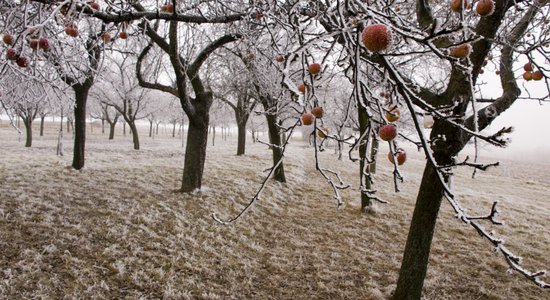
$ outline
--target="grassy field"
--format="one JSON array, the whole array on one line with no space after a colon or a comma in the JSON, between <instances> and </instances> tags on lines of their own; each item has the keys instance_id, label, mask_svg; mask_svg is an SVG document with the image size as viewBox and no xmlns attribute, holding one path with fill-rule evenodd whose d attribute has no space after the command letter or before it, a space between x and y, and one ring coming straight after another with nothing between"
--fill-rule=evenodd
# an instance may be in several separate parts
<instances>
[{"instance_id":1,"label":"grassy field","mask_svg":"<svg viewBox=\"0 0 550 300\"><path fill-rule=\"evenodd\" d=\"M395 289L402 253L424 162L422 154L409 151L409 159L402 169L405 179L400 193L394 193L390 165L385 158L387 150L383 147L375 180L379 196L390 204L377 204L373 213L360 214L356 164L346 160L339 162L331 149L319 154L322 165L338 172L352 187L342 193L346 206L338 211L330 187L314 168L314 149L299 140L291 142L285 163L288 183L269 182L259 201L242 218L227 227L212 220L213 212L225 220L237 214L256 192L271 161L270 152L265 145L248 143L246 156L236 157L236 136L224 141L218 136L215 147L209 144L203 190L192 195L178 193L183 163L181 140L164 133L152 139L141 133L142 150L132 150L131 136L122 137L119 131L112 142L96 128L88 135L86 165L80 172L70 169L72 141L69 133L65 139L65 157L55 156L56 133L49 127L44 137L36 137L32 148L24 148L24 136L19 142L16 132L2 120L0 133L0 299L34 298L205 299L387 299ZM487 213L493 201L500 201L500 218L506 225L490 228L506 240L506 245L524 258L522 263L531 270L550 268L550 159L537 164L517 161L501 161L501 166L471 179L471 169L456 169L455 189L471 215ZM456 219L449 204L444 203L439 218L423 295L427 299L550 299L550 291L540 289L517 273L508 273L506 263L472 228Z\"/></svg>"}]
</instances>

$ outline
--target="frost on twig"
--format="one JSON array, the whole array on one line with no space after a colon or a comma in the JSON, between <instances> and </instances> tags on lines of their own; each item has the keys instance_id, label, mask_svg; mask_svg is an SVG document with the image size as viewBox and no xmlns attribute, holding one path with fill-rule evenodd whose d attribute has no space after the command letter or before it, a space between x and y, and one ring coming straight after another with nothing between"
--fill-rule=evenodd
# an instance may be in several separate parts
<instances>
[{"instance_id":1,"label":"frost on twig","mask_svg":"<svg viewBox=\"0 0 550 300\"><path fill-rule=\"evenodd\" d=\"M469 162L470 159L468 155L462 162L456 163L450 165L440 166L438 167L440 170L450 168L456 166L465 166L474 168L478 170L485 171L489 168L499 166L499 162L491 163L488 164L474 163Z\"/></svg>"}]
</instances>

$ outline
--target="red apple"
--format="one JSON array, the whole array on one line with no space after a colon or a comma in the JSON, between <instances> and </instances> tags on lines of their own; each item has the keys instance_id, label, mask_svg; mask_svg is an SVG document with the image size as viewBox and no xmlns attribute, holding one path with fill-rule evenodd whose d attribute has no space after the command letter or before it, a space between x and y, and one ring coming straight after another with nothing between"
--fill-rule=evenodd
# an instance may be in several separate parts
<instances>
[{"instance_id":1,"label":"red apple","mask_svg":"<svg viewBox=\"0 0 550 300\"><path fill-rule=\"evenodd\" d=\"M103 32L105 33L102 33L101 38L102 39L104 43L106 43L110 41L111 41L111 37L110 33L106 32Z\"/></svg>"},{"instance_id":2,"label":"red apple","mask_svg":"<svg viewBox=\"0 0 550 300\"><path fill-rule=\"evenodd\" d=\"M79 35L78 30L78 28L76 24L74 23L70 23L66 25L65 29L65 33L70 36L72 37L76 37Z\"/></svg>"},{"instance_id":3,"label":"red apple","mask_svg":"<svg viewBox=\"0 0 550 300\"><path fill-rule=\"evenodd\" d=\"M4 34L3 38L3 42L7 45L12 45L14 42L14 37L11 35L7 33L5 34Z\"/></svg>"},{"instance_id":4,"label":"red apple","mask_svg":"<svg viewBox=\"0 0 550 300\"><path fill-rule=\"evenodd\" d=\"M121 31L119 34L119 38L122 39L127 39L128 37L128 33L124 31Z\"/></svg>"},{"instance_id":5,"label":"red apple","mask_svg":"<svg viewBox=\"0 0 550 300\"><path fill-rule=\"evenodd\" d=\"M463 9L462 8L466 9L470 8L470 5L468 0L452 0L451 5L451 10L455 12L459 12ZM461 2L464 5L462 6L461 7Z\"/></svg>"},{"instance_id":6,"label":"red apple","mask_svg":"<svg viewBox=\"0 0 550 300\"><path fill-rule=\"evenodd\" d=\"M16 61L17 65L22 68L24 68L28 67L28 59L26 57L20 56L16 59Z\"/></svg>"},{"instance_id":7,"label":"red apple","mask_svg":"<svg viewBox=\"0 0 550 300\"><path fill-rule=\"evenodd\" d=\"M457 58L464 58L468 56L471 52L471 48L470 44L466 43L464 43L457 46L450 48L450 55Z\"/></svg>"},{"instance_id":8,"label":"red apple","mask_svg":"<svg viewBox=\"0 0 550 300\"><path fill-rule=\"evenodd\" d=\"M277 55L276 57L276 61L279 62L284 62L285 60L284 56L282 55Z\"/></svg>"},{"instance_id":9,"label":"red apple","mask_svg":"<svg viewBox=\"0 0 550 300\"><path fill-rule=\"evenodd\" d=\"M312 114L308 113L304 113L301 117L302 124L305 125L309 125L313 124L314 118L315 118Z\"/></svg>"},{"instance_id":10,"label":"red apple","mask_svg":"<svg viewBox=\"0 0 550 300\"><path fill-rule=\"evenodd\" d=\"M40 38L38 42L39 46L39 48L45 51L49 51L49 42L47 38Z\"/></svg>"},{"instance_id":11,"label":"red apple","mask_svg":"<svg viewBox=\"0 0 550 300\"><path fill-rule=\"evenodd\" d=\"M250 60L254 60L255 58L255 54L253 52L249 52L248 55L248 59Z\"/></svg>"},{"instance_id":12,"label":"red apple","mask_svg":"<svg viewBox=\"0 0 550 300\"><path fill-rule=\"evenodd\" d=\"M324 114L324 111L322 107L314 107L311 111L312 114L317 118L322 118Z\"/></svg>"},{"instance_id":13,"label":"red apple","mask_svg":"<svg viewBox=\"0 0 550 300\"><path fill-rule=\"evenodd\" d=\"M31 49L36 50L37 50L39 45L38 46L39 42L38 40L39 39L31 38L29 42L29 45Z\"/></svg>"},{"instance_id":14,"label":"red apple","mask_svg":"<svg viewBox=\"0 0 550 300\"><path fill-rule=\"evenodd\" d=\"M97 10L101 9L100 8L99 4L95 2L91 2L90 4L89 2L89 5L92 9Z\"/></svg>"},{"instance_id":15,"label":"red apple","mask_svg":"<svg viewBox=\"0 0 550 300\"><path fill-rule=\"evenodd\" d=\"M395 160L396 160L398 165L402 165L405 163L406 159L406 152L402 149L400 148L396 150L395 156ZM392 164L394 163L393 159L393 155L390 151L388 154L388 158L389 160Z\"/></svg>"},{"instance_id":16,"label":"red apple","mask_svg":"<svg viewBox=\"0 0 550 300\"><path fill-rule=\"evenodd\" d=\"M16 60L18 58L18 54L16 50L12 48L8 48L6 52L6 58L9 60Z\"/></svg>"},{"instance_id":17,"label":"red apple","mask_svg":"<svg viewBox=\"0 0 550 300\"><path fill-rule=\"evenodd\" d=\"M255 18L257 19L255 20L261 20L264 16L263 12L259 11L257 11L256 14Z\"/></svg>"},{"instance_id":18,"label":"red apple","mask_svg":"<svg viewBox=\"0 0 550 300\"><path fill-rule=\"evenodd\" d=\"M161 6L161 10L162 12L173 13L174 11L174 7L172 3L169 3Z\"/></svg>"},{"instance_id":19,"label":"red apple","mask_svg":"<svg viewBox=\"0 0 550 300\"><path fill-rule=\"evenodd\" d=\"M317 63L313 63L309 65L308 68L309 74L310 72L313 76L314 75L318 74L321 70L321 65Z\"/></svg>"},{"instance_id":20,"label":"red apple","mask_svg":"<svg viewBox=\"0 0 550 300\"><path fill-rule=\"evenodd\" d=\"M487 16L491 15L494 11L495 5L493 1L494 0L479 0L476 6L476 12L481 16Z\"/></svg>"},{"instance_id":21,"label":"red apple","mask_svg":"<svg viewBox=\"0 0 550 300\"><path fill-rule=\"evenodd\" d=\"M543 74L542 71L538 70L532 73L532 78L533 80L538 81L542 79L543 78Z\"/></svg>"},{"instance_id":22,"label":"red apple","mask_svg":"<svg viewBox=\"0 0 550 300\"><path fill-rule=\"evenodd\" d=\"M396 107L391 108L391 106L385 114L388 121L389 122L395 122L399 119L400 115L400 110Z\"/></svg>"},{"instance_id":23,"label":"red apple","mask_svg":"<svg viewBox=\"0 0 550 300\"><path fill-rule=\"evenodd\" d=\"M533 71L533 64L529 62L525 64L523 68L524 68L525 71L529 72Z\"/></svg>"},{"instance_id":24,"label":"red apple","mask_svg":"<svg viewBox=\"0 0 550 300\"><path fill-rule=\"evenodd\" d=\"M304 94L306 91L306 89L309 93L310 87L308 85L301 83L303 84L298 85L298 87L297 88L300 93Z\"/></svg>"},{"instance_id":25,"label":"red apple","mask_svg":"<svg viewBox=\"0 0 550 300\"><path fill-rule=\"evenodd\" d=\"M397 128L395 125L391 124L389 124L382 126L379 130L379 135L382 140L386 141L390 141L394 139L397 135Z\"/></svg>"},{"instance_id":26,"label":"red apple","mask_svg":"<svg viewBox=\"0 0 550 300\"><path fill-rule=\"evenodd\" d=\"M527 81L529 81L533 79L533 73L531 72L527 71L523 73L523 79Z\"/></svg>"},{"instance_id":27,"label":"red apple","mask_svg":"<svg viewBox=\"0 0 550 300\"><path fill-rule=\"evenodd\" d=\"M362 39L364 44L367 49L373 52L380 52L386 50L390 46L392 39L392 33L385 25L381 24L373 24L375 25L370 25L365 28L362 33Z\"/></svg>"},{"instance_id":28,"label":"red apple","mask_svg":"<svg viewBox=\"0 0 550 300\"><path fill-rule=\"evenodd\" d=\"M495 73L496 75L500 75L501 71L500 73L500 70L496 70Z\"/></svg>"}]
</instances>

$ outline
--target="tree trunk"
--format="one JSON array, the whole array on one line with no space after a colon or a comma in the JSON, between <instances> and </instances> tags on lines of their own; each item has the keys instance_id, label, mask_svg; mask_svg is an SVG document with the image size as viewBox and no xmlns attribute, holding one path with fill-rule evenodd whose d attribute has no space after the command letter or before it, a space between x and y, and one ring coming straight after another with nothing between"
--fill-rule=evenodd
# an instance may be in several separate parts
<instances>
[{"instance_id":1,"label":"tree trunk","mask_svg":"<svg viewBox=\"0 0 550 300\"><path fill-rule=\"evenodd\" d=\"M64 118L63 111L61 111L60 122L60 130L63 131L63 124L64 120L63 120Z\"/></svg>"},{"instance_id":2,"label":"tree trunk","mask_svg":"<svg viewBox=\"0 0 550 300\"><path fill-rule=\"evenodd\" d=\"M41 116L40 127L40 136L42 137L44 133L44 128L45 116Z\"/></svg>"},{"instance_id":3,"label":"tree trunk","mask_svg":"<svg viewBox=\"0 0 550 300\"><path fill-rule=\"evenodd\" d=\"M109 140L113 140L114 138L115 131L115 127L117 122L115 121L109 124Z\"/></svg>"},{"instance_id":4,"label":"tree trunk","mask_svg":"<svg viewBox=\"0 0 550 300\"><path fill-rule=\"evenodd\" d=\"M237 154L238 156L243 155L245 154L246 138L247 131L246 130L246 122L240 122L237 124L238 128L238 139Z\"/></svg>"},{"instance_id":5,"label":"tree trunk","mask_svg":"<svg viewBox=\"0 0 550 300\"><path fill-rule=\"evenodd\" d=\"M206 116L206 124L196 124L196 122L189 122L189 126L187 134L187 139L184 164L181 192L191 192L197 189L200 189L202 184L202 179L206 154L208 135L208 116Z\"/></svg>"},{"instance_id":6,"label":"tree trunk","mask_svg":"<svg viewBox=\"0 0 550 300\"><path fill-rule=\"evenodd\" d=\"M152 137L153 129L153 123L154 122L150 121L149 133L149 137Z\"/></svg>"},{"instance_id":7,"label":"tree trunk","mask_svg":"<svg viewBox=\"0 0 550 300\"><path fill-rule=\"evenodd\" d=\"M126 122L123 121L123 136L126 136Z\"/></svg>"},{"instance_id":8,"label":"tree trunk","mask_svg":"<svg viewBox=\"0 0 550 300\"><path fill-rule=\"evenodd\" d=\"M56 150L56 154L60 156L63 156L63 129L61 125L61 128L59 129L58 138L57 146ZM62 124L62 122L60 123Z\"/></svg>"},{"instance_id":9,"label":"tree trunk","mask_svg":"<svg viewBox=\"0 0 550 300\"><path fill-rule=\"evenodd\" d=\"M173 124L172 135L173 138L175 138L176 126L176 122L174 120Z\"/></svg>"},{"instance_id":10,"label":"tree trunk","mask_svg":"<svg viewBox=\"0 0 550 300\"><path fill-rule=\"evenodd\" d=\"M157 122L156 127L155 133L158 137L159 133L159 127L160 123L158 123Z\"/></svg>"},{"instance_id":11,"label":"tree trunk","mask_svg":"<svg viewBox=\"0 0 550 300\"><path fill-rule=\"evenodd\" d=\"M268 127L270 143L276 146L281 146L281 141L279 131L277 125L277 119L276 115L266 114L267 123ZM284 166L282 160L275 170L273 175L275 180L281 182L286 182L286 179L284 171ZM283 155L282 149L279 147L272 147L273 167L275 167L278 162L282 159Z\"/></svg>"},{"instance_id":12,"label":"tree trunk","mask_svg":"<svg viewBox=\"0 0 550 300\"><path fill-rule=\"evenodd\" d=\"M32 145L32 118L29 116L30 117L22 118L25 126L26 132L26 138L25 147L31 147Z\"/></svg>"},{"instance_id":13,"label":"tree trunk","mask_svg":"<svg viewBox=\"0 0 550 300\"><path fill-rule=\"evenodd\" d=\"M431 164L427 161L418 194L405 249L396 290L393 299L420 299L424 280L426 275L432 240L437 218L441 203L443 194L443 187L438 178L437 172Z\"/></svg>"},{"instance_id":14,"label":"tree trunk","mask_svg":"<svg viewBox=\"0 0 550 300\"><path fill-rule=\"evenodd\" d=\"M131 121L133 122L128 122L132 135L133 140L134 150L139 150L140 148L139 138L137 129L135 123L135 121Z\"/></svg>"},{"instance_id":15,"label":"tree trunk","mask_svg":"<svg viewBox=\"0 0 550 300\"><path fill-rule=\"evenodd\" d=\"M73 160L72 167L77 170L84 168L85 156L86 125L86 105L88 94L89 88L85 87L79 87L73 86L75 93L75 99L76 101L74 109L74 137Z\"/></svg>"},{"instance_id":16,"label":"tree trunk","mask_svg":"<svg viewBox=\"0 0 550 300\"><path fill-rule=\"evenodd\" d=\"M102 128L101 133L104 134L105 132L105 119L101 119L101 126Z\"/></svg>"}]
</instances>

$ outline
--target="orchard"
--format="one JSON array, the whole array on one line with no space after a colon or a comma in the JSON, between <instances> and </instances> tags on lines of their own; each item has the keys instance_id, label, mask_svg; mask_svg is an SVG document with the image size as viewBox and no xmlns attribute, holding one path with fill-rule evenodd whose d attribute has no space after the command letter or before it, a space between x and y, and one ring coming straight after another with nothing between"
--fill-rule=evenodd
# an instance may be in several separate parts
<instances>
[{"instance_id":1,"label":"orchard","mask_svg":"<svg viewBox=\"0 0 550 300\"><path fill-rule=\"evenodd\" d=\"M232 208L210 206L208 223L214 233L246 222L271 198L308 189L320 203L330 202L337 215L355 202L353 220L368 223L393 215L376 213L377 209L400 210L396 199L407 198L413 203L394 271L394 281L385 296L394 299L420 299L425 296L431 251L439 248L434 236L453 222L460 224L483 245L493 250L508 271L547 295L550 284L529 249L520 244L505 244L506 230L497 230L502 223L497 200L478 206L463 200L462 188L453 182L463 169L475 175L498 168L487 149L507 147L514 123L495 129L502 114L527 102L545 105L549 100L549 2L543 0L510 2L490 0L408 1L182 1L26 0L0 3L0 91L0 116L21 136L20 119L25 127L25 146L31 149L33 121L40 116L43 130L46 115L55 120L57 155L63 155L63 139L73 139L71 170L79 179L70 186L85 186L89 169L97 168L97 146L86 148L88 136L94 137L93 119L109 126L108 144L114 140L117 130L128 131L135 155L143 155L163 127L171 126L171 138L181 137L181 151L172 156L180 171L165 173L176 180L174 194L182 199L215 193L218 201L230 199ZM231 139L232 128L236 128L236 162L231 168L210 153ZM246 143L249 138L268 158L268 167L260 168L247 151ZM221 182L209 172L214 169L226 175L218 177L243 179L237 185ZM143 248L166 247L173 256L185 249L143 241ZM124 275L124 263L117 259L106 271ZM103 297L123 297L123 281ZM183 221L172 215L178 208L165 208L172 227ZM419 173L414 194L408 188L410 172ZM297 171L296 149L300 149L299 164L308 163L309 172ZM298 181L320 180L323 184L311 190ZM136 177L121 176L130 187L140 186ZM456 220L435 224L448 212L456 216ZM17 299L17 292L0 287L0 293ZM279 206L262 218L276 220ZM147 126L149 137L140 137L140 126ZM147 223L154 217L138 217L133 222ZM69 255L58 259L76 268ZM253 293L225 295L229 298L249 297ZM65 130L74 127L71 136L63 137L65 120ZM328 298L340 298L338 293L321 295ZM308 298L308 294L289 294L296 298ZM161 199L150 207L165 207ZM180 272L210 272L197 268ZM257 255L273 250L262 246ZM241 184L247 189L232 194ZM525 265L519 255L531 258ZM221 278L231 272L209 275ZM499 268L490 268L490 272L503 273ZM533 229L533 235L549 233ZM218 127L222 140L216 140ZM150 167L137 163L137 169ZM289 201L285 206L301 205ZM176 239L187 238L182 232ZM354 176L346 177L351 168ZM366 225L364 231L375 230Z\"/></svg>"}]
</instances>

